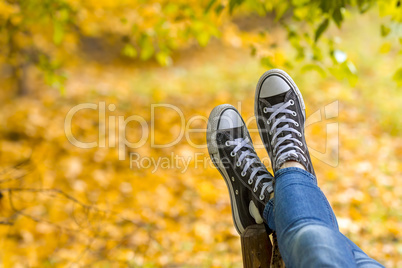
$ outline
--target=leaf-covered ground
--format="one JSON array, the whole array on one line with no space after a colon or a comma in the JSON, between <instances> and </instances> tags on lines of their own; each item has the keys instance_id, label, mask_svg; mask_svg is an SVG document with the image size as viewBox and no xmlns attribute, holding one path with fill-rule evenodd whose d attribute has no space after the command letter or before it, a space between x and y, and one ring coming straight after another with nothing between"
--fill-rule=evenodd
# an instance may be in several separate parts
<instances>
[{"instance_id":1,"label":"leaf-covered ground","mask_svg":"<svg viewBox=\"0 0 402 268\"><path fill-rule=\"evenodd\" d=\"M205 133L185 131L177 143L166 148L156 148L151 144L165 144L175 141L185 127L206 129L205 120L214 106L227 102L238 108L254 130L253 112L254 90L259 77L265 70L246 50L235 50L216 44L207 48L184 52L176 57L174 67L163 68L141 64L116 63L108 65L88 61L69 68L65 95L37 83L34 87L42 87L30 97L3 99L0 108L0 179L2 195L1 202L1 261L3 267L119 267L241 267L240 241L232 223L229 197L224 181L213 167L205 147ZM358 30L349 25L345 45L353 48L348 56L355 62L359 77L353 87L347 81L324 78L313 72L302 73L299 67L289 71L302 91L311 123L306 129L307 141L310 148L317 151L313 160L320 187L327 196L337 215L341 231L370 255L388 267L401 267L402 193L402 128L400 112L402 93L391 79L393 72L401 61L398 54L380 55L381 44L361 24ZM98 104L97 110L87 109L77 112L72 121L72 133L78 140L86 142L99 141L99 134L103 128L98 111L104 101L106 106L105 128L106 144L88 149L79 148L71 144L65 135L65 118L70 109L82 103ZM118 122L121 115L125 119L133 115L141 116L143 125L137 122L128 123L126 138L134 143L147 136L145 144L138 148L124 150L125 160L119 160ZM258 154L269 165L267 155L256 132L252 132L253 142L259 146ZM168 104L177 107L183 113L184 123L177 111L167 107L156 107L151 104ZM130 161L130 153L146 160Z\"/></svg>"}]
</instances>

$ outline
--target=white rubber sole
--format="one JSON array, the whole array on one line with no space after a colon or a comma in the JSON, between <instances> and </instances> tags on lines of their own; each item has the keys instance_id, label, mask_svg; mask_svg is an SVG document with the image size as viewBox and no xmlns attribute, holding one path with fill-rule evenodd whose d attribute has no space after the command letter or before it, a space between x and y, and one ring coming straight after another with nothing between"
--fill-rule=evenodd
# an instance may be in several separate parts
<instances>
[{"instance_id":1,"label":"white rubber sole","mask_svg":"<svg viewBox=\"0 0 402 268\"><path fill-rule=\"evenodd\" d=\"M233 108L237 112L234 106L228 104L224 104L216 107L212 110L208 120L207 131L207 145L209 154L215 166L221 174L224 179L229 191L229 194L232 207L232 215L235 227L238 233L241 234L244 232L245 228L241 223L236 201L234 189L233 188L229 176L219 160L219 156L218 147L216 140L216 132L217 132L220 115L227 109ZM245 126L243 119L242 120Z\"/></svg>"}]
</instances>

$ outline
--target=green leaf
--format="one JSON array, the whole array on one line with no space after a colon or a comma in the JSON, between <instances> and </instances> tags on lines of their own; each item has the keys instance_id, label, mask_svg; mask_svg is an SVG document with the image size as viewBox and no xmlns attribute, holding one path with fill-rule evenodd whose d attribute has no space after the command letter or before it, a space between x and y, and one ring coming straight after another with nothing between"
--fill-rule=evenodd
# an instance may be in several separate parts
<instances>
[{"instance_id":1,"label":"green leaf","mask_svg":"<svg viewBox=\"0 0 402 268\"><path fill-rule=\"evenodd\" d=\"M357 0L359 11L362 13L364 13L370 9L372 5L372 1L368 0Z\"/></svg>"},{"instance_id":2,"label":"green leaf","mask_svg":"<svg viewBox=\"0 0 402 268\"><path fill-rule=\"evenodd\" d=\"M400 68L394 73L393 78L393 79L397 84L398 86L402 86L402 68Z\"/></svg>"},{"instance_id":3,"label":"green leaf","mask_svg":"<svg viewBox=\"0 0 402 268\"><path fill-rule=\"evenodd\" d=\"M323 59L323 55L322 50L320 46L313 46L312 48L313 56L312 54L312 59L316 61L322 61Z\"/></svg>"},{"instance_id":4,"label":"green leaf","mask_svg":"<svg viewBox=\"0 0 402 268\"><path fill-rule=\"evenodd\" d=\"M270 57L262 57L260 61L262 66L269 68L274 68L274 65Z\"/></svg>"},{"instance_id":5,"label":"green leaf","mask_svg":"<svg viewBox=\"0 0 402 268\"><path fill-rule=\"evenodd\" d=\"M66 22L69 18L69 10L65 9L61 9L58 13L58 19L61 21Z\"/></svg>"},{"instance_id":6,"label":"green leaf","mask_svg":"<svg viewBox=\"0 0 402 268\"><path fill-rule=\"evenodd\" d=\"M229 13L232 14L235 7L236 7L240 5L245 1L243 0L230 0L229 3Z\"/></svg>"},{"instance_id":7,"label":"green leaf","mask_svg":"<svg viewBox=\"0 0 402 268\"><path fill-rule=\"evenodd\" d=\"M311 71L314 71L320 74L321 77L326 77L326 71L321 66L317 64L312 63L310 64L306 64L302 67L301 72L304 73Z\"/></svg>"},{"instance_id":8,"label":"green leaf","mask_svg":"<svg viewBox=\"0 0 402 268\"><path fill-rule=\"evenodd\" d=\"M297 47L293 47L296 49L297 53L295 59L299 61L304 59L305 57L305 51L304 47L300 46L295 46Z\"/></svg>"},{"instance_id":9,"label":"green leaf","mask_svg":"<svg viewBox=\"0 0 402 268\"><path fill-rule=\"evenodd\" d=\"M215 9L215 13L216 15L220 15L220 14L223 10L225 7L224 5L218 5Z\"/></svg>"},{"instance_id":10,"label":"green leaf","mask_svg":"<svg viewBox=\"0 0 402 268\"><path fill-rule=\"evenodd\" d=\"M333 76L337 78L338 80L347 79L349 83L351 86L355 86L358 80L357 70L356 69L355 65L350 61L348 60L338 65L336 65L331 68L329 68L329 70Z\"/></svg>"},{"instance_id":11,"label":"green leaf","mask_svg":"<svg viewBox=\"0 0 402 268\"><path fill-rule=\"evenodd\" d=\"M343 20L343 17L341 12L341 8L336 8L333 13L332 16L332 17L334 21L338 27L339 29L341 26L341 24Z\"/></svg>"},{"instance_id":12,"label":"green leaf","mask_svg":"<svg viewBox=\"0 0 402 268\"><path fill-rule=\"evenodd\" d=\"M54 24L53 35L53 42L57 45L58 45L62 42L64 35L64 29L61 23L60 23L56 21Z\"/></svg>"},{"instance_id":13,"label":"green leaf","mask_svg":"<svg viewBox=\"0 0 402 268\"><path fill-rule=\"evenodd\" d=\"M208 13L216 1L217 0L210 0L205 9L205 12L203 13Z\"/></svg>"},{"instance_id":14,"label":"green leaf","mask_svg":"<svg viewBox=\"0 0 402 268\"><path fill-rule=\"evenodd\" d=\"M173 3L170 3L166 5L163 10L163 14L169 15L173 16L173 15L177 14L180 8L178 5Z\"/></svg>"},{"instance_id":15,"label":"green leaf","mask_svg":"<svg viewBox=\"0 0 402 268\"><path fill-rule=\"evenodd\" d=\"M283 1L284 2L279 2L275 8L275 11L276 15L275 20L277 21L282 18L285 13L288 9L289 7L287 2Z\"/></svg>"},{"instance_id":16,"label":"green leaf","mask_svg":"<svg viewBox=\"0 0 402 268\"><path fill-rule=\"evenodd\" d=\"M390 33L391 29L388 27L384 25L381 25L381 36L384 37L385 37Z\"/></svg>"},{"instance_id":17,"label":"green leaf","mask_svg":"<svg viewBox=\"0 0 402 268\"><path fill-rule=\"evenodd\" d=\"M168 53L164 52L158 52L156 55L156 59L160 65L164 66L168 66L172 64L172 60Z\"/></svg>"},{"instance_id":18,"label":"green leaf","mask_svg":"<svg viewBox=\"0 0 402 268\"><path fill-rule=\"evenodd\" d=\"M130 44L126 44L123 49L122 52L122 54L128 57L133 58L137 56L137 52L135 48Z\"/></svg>"},{"instance_id":19,"label":"green leaf","mask_svg":"<svg viewBox=\"0 0 402 268\"><path fill-rule=\"evenodd\" d=\"M292 1L292 5L299 7L299 6L303 6L307 4L308 4L309 0L292 0L291 3Z\"/></svg>"},{"instance_id":20,"label":"green leaf","mask_svg":"<svg viewBox=\"0 0 402 268\"><path fill-rule=\"evenodd\" d=\"M329 19L328 18L326 19L320 24L315 33L315 36L314 41L317 42L320 37L323 33L328 27L329 23Z\"/></svg>"},{"instance_id":21,"label":"green leaf","mask_svg":"<svg viewBox=\"0 0 402 268\"><path fill-rule=\"evenodd\" d=\"M196 36L196 38L199 44L203 47L205 47L208 43L210 39L211 35L208 32L204 31L200 31Z\"/></svg>"},{"instance_id":22,"label":"green leaf","mask_svg":"<svg viewBox=\"0 0 402 268\"><path fill-rule=\"evenodd\" d=\"M140 58L143 60L147 60L151 58L154 53L154 48L152 44L148 44L150 45L143 46L141 50L141 53Z\"/></svg>"},{"instance_id":23,"label":"green leaf","mask_svg":"<svg viewBox=\"0 0 402 268\"><path fill-rule=\"evenodd\" d=\"M380 53L385 54L389 52L390 52L390 51L392 47L391 43L390 42L386 42L382 44L379 50Z\"/></svg>"},{"instance_id":24,"label":"green leaf","mask_svg":"<svg viewBox=\"0 0 402 268\"><path fill-rule=\"evenodd\" d=\"M357 70L355 66L352 61L347 61L346 63L347 67L351 74L355 75L357 74Z\"/></svg>"},{"instance_id":25,"label":"green leaf","mask_svg":"<svg viewBox=\"0 0 402 268\"><path fill-rule=\"evenodd\" d=\"M153 55L155 51L152 39L148 36L146 35L142 35L140 38L140 49L141 47L140 57L142 60L146 60L150 59Z\"/></svg>"},{"instance_id":26,"label":"green leaf","mask_svg":"<svg viewBox=\"0 0 402 268\"><path fill-rule=\"evenodd\" d=\"M251 53L250 51L251 56L256 56L257 52L257 50L255 46L251 46Z\"/></svg>"}]
</instances>

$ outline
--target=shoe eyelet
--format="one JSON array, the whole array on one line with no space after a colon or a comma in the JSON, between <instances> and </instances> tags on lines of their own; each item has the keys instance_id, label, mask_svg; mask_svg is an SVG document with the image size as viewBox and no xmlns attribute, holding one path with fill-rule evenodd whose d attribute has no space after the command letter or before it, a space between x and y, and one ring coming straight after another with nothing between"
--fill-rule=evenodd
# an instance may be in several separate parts
<instances>
[{"instance_id":1,"label":"shoe eyelet","mask_svg":"<svg viewBox=\"0 0 402 268\"><path fill-rule=\"evenodd\" d=\"M258 188L253 188L253 192L257 192Z\"/></svg>"},{"instance_id":2,"label":"shoe eyelet","mask_svg":"<svg viewBox=\"0 0 402 268\"><path fill-rule=\"evenodd\" d=\"M240 162L236 162L236 166L239 167L241 166L241 163Z\"/></svg>"},{"instance_id":3,"label":"shoe eyelet","mask_svg":"<svg viewBox=\"0 0 402 268\"><path fill-rule=\"evenodd\" d=\"M272 135L272 131L269 131L269 135Z\"/></svg>"},{"instance_id":4,"label":"shoe eyelet","mask_svg":"<svg viewBox=\"0 0 402 268\"><path fill-rule=\"evenodd\" d=\"M260 195L259 198L261 200L262 200L266 197L264 195Z\"/></svg>"},{"instance_id":5,"label":"shoe eyelet","mask_svg":"<svg viewBox=\"0 0 402 268\"><path fill-rule=\"evenodd\" d=\"M294 101L292 100L289 101L290 105L294 105Z\"/></svg>"},{"instance_id":6,"label":"shoe eyelet","mask_svg":"<svg viewBox=\"0 0 402 268\"><path fill-rule=\"evenodd\" d=\"M294 123L297 128L298 126L300 125L296 122Z\"/></svg>"},{"instance_id":7,"label":"shoe eyelet","mask_svg":"<svg viewBox=\"0 0 402 268\"><path fill-rule=\"evenodd\" d=\"M300 137L302 137L302 134L300 133L296 134Z\"/></svg>"},{"instance_id":8,"label":"shoe eyelet","mask_svg":"<svg viewBox=\"0 0 402 268\"><path fill-rule=\"evenodd\" d=\"M230 146L229 141L226 141L225 144L225 146Z\"/></svg>"},{"instance_id":9,"label":"shoe eyelet","mask_svg":"<svg viewBox=\"0 0 402 268\"><path fill-rule=\"evenodd\" d=\"M234 157L236 154L233 150L230 154L230 156Z\"/></svg>"},{"instance_id":10,"label":"shoe eyelet","mask_svg":"<svg viewBox=\"0 0 402 268\"><path fill-rule=\"evenodd\" d=\"M267 120L267 121L268 126L271 122L271 120Z\"/></svg>"},{"instance_id":11,"label":"shoe eyelet","mask_svg":"<svg viewBox=\"0 0 402 268\"><path fill-rule=\"evenodd\" d=\"M299 144L302 148L303 147L303 143L301 142L299 142Z\"/></svg>"},{"instance_id":12,"label":"shoe eyelet","mask_svg":"<svg viewBox=\"0 0 402 268\"><path fill-rule=\"evenodd\" d=\"M263 110L264 113L268 113L268 108L266 107L264 107Z\"/></svg>"},{"instance_id":13,"label":"shoe eyelet","mask_svg":"<svg viewBox=\"0 0 402 268\"><path fill-rule=\"evenodd\" d=\"M232 179L230 180L235 181L235 178L233 177L230 178Z\"/></svg>"},{"instance_id":14,"label":"shoe eyelet","mask_svg":"<svg viewBox=\"0 0 402 268\"><path fill-rule=\"evenodd\" d=\"M297 116L297 113L293 111L292 114L293 116Z\"/></svg>"},{"instance_id":15,"label":"shoe eyelet","mask_svg":"<svg viewBox=\"0 0 402 268\"><path fill-rule=\"evenodd\" d=\"M248 181L248 185L249 183L250 185L253 183L253 179L250 178Z\"/></svg>"},{"instance_id":16,"label":"shoe eyelet","mask_svg":"<svg viewBox=\"0 0 402 268\"><path fill-rule=\"evenodd\" d=\"M246 174L246 172L241 172L241 176L244 177Z\"/></svg>"},{"instance_id":17,"label":"shoe eyelet","mask_svg":"<svg viewBox=\"0 0 402 268\"><path fill-rule=\"evenodd\" d=\"M239 193L238 190L235 190L236 195L240 194Z\"/></svg>"}]
</instances>

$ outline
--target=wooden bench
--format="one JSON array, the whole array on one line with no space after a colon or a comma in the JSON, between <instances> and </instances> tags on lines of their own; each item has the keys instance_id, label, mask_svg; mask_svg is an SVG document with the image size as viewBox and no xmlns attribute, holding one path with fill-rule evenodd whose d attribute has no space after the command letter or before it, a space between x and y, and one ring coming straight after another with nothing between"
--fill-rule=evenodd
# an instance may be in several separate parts
<instances>
[{"instance_id":1,"label":"wooden bench","mask_svg":"<svg viewBox=\"0 0 402 268\"><path fill-rule=\"evenodd\" d=\"M270 237L269 237L263 224L255 224L257 225L252 225L246 228L244 233L241 236L241 244L243 263L244 268L271 268L272 250L272 243ZM281 265L276 267L284 267L283 261L281 261Z\"/></svg>"}]
</instances>

